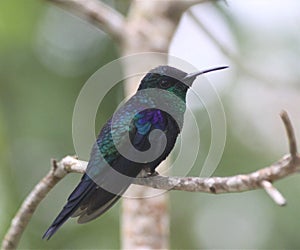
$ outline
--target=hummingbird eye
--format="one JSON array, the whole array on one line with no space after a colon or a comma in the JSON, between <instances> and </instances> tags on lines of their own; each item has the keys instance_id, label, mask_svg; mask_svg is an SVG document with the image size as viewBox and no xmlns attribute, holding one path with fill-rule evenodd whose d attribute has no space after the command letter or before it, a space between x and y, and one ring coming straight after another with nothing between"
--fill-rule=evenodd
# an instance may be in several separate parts
<instances>
[{"instance_id":1,"label":"hummingbird eye","mask_svg":"<svg viewBox=\"0 0 300 250\"><path fill-rule=\"evenodd\" d=\"M164 79L162 80L161 80L159 84L161 88L165 89L170 87L172 83L170 83L172 82L165 79Z\"/></svg>"}]
</instances>

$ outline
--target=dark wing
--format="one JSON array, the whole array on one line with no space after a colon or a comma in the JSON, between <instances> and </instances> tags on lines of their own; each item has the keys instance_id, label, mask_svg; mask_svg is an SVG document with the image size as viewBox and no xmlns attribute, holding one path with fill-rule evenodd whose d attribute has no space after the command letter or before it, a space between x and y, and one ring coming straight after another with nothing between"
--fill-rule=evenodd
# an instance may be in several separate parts
<instances>
[{"instance_id":1,"label":"dark wing","mask_svg":"<svg viewBox=\"0 0 300 250\"><path fill-rule=\"evenodd\" d=\"M128 175L134 177L141 171L141 166L137 164L133 164L129 161L120 155L115 147L111 136L110 129L111 120L103 128L97 140L93 147L86 174L84 174L80 182L69 197L67 203L43 236L43 238L50 239L55 232L59 229L68 218L80 216L78 220L79 223L85 223L96 218L113 206L126 190L131 183L129 179L117 181L118 176L114 176L115 170L124 174L130 173ZM148 136L151 131L158 124L152 124L152 116L144 112L134 119L130 127L126 127L121 124L116 137L121 141L125 134L129 132L131 140L137 149L143 149L147 146ZM145 119L141 124L137 125L141 119ZM108 192L112 189L115 192ZM163 124L162 119L159 124Z\"/></svg>"},{"instance_id":2,"label":"dark wing","mask_svg":"<svg viewBox=\"0 0 300 250\"><path fill-rule=\"evenodd\" d=\"M133 162L120 155L117 149L110 144L113 138L110 138L105 145L106 149L102 154L102 155L106 153L104 156L109 163L104 168L103 166L99 167L99 162L104 162L98 148L103 149L104 145L100 143L96 146L94 145L92 156L88 166L87 173L98 185L85 199L80 202L80 206L72 216L73 217L80 216L78 220L79 223L85 223L98 217L110 208L122 195L127 189L132 182L132 178L136 177L143 167L143 164ZM146 150L149 145L148 137L152 130L156 128L160 129L158 126L166 125L165 120L163 117L159 120L159 123L152 119L155 118L155 112L148 113L150 112L143 111L135 116L129 128L121 134L116 136L115 140L120 139L119 145L126 148L129 146L122 139L129 130L129 137L133 146L140 151ZM139 122L143 118L143 123ZM117 131L122 131L118 127ZM100 133L100 138L104 138ZM105 141L106 139L100 141Z\"/></svg>"}]
</instances>

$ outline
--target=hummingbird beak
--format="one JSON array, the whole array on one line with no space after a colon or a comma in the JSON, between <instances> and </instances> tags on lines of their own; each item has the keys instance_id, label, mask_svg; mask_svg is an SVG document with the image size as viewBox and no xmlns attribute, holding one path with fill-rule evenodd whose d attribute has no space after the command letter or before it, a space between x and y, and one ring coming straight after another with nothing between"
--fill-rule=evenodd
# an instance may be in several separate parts
<instances>
[{"instance_id":1,"label":"hummingbird beak","mask_svg":"<svg viewBox=\"0 0 300 250\"><path fill-rule=\"evenodd\" d=\"M196 72L187 74L183 79L183 81L194 79L198 76L209 72L225 69L229 67L230 66L219 66L221 67L217 67L206 70Z\"/></svg>"}]
</instances>

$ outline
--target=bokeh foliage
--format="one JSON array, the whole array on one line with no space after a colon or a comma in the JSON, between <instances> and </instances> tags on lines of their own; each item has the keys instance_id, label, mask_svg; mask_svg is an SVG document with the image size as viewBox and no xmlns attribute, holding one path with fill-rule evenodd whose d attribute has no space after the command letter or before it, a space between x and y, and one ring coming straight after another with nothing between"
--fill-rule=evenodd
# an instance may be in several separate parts
<instances>
[{"instance_id":1,"label":"bokeh foliage","mask_svg":"<svg viewBox=\"0 0 300 250\"><path fill-rule=\"evenodd\" d=\"M85 81L101 66L118 57L118 51L109 37L67 13L49 6L42 1L34 0L19 1L15 0L1 0L0 5L0 157L1 161L0 190L0 238L2 238L20 204L33 187L49 170L51 157L59 159L68 154L74 154L72 139L72 113L76 98ZM297 198L300 191L298 177L294 176L276 184L285 195L289 202L287 208L278 208L261 190L248 193L217 196L179 192L171 192L171 246L175 249L210 247L221 248L300 248L298 233L300 228L298 221L298 212L300 204ZM41 236L64 203L66 198L81 176L73 174L67 177L56 187L42 203L33 217L20 243L20 249L57 249L61 248L84 249L111 249L120 247L119 218L119 204L99 219L85 225L75 225L75 220L70 220L56 236L48 242L41 240ZM229 115L227 143L222 161L215 175L223 176L249 172L268 164L281 156L264 153L264 148L255 151L245 146L241 138L234 136L232 132L236 128ZM66 23L72 23L65 38L67 43L73 39L72 34L77 33L86 35L95 56L91 57L89 49L80 50L80 44L72 43L74 57L55 44L46 41L54 30L45 25L45 16L49 18L49 8L52 14L58 12L61 23L56 23L58 29ZM121 85L111 91L99 109L97 127L101 126L113 111L122 95ZM124 13L128 5L120 1L115 2ZM222 99L226 109L230 102L225 94ZM66 53L64 60L55 56L61 51ZM204 123L203 133L209 129L209 123ZM211 140L203 135L203 144ZM65 74L61 71L61 67L69 71ZM203 161L199 155L198 164ZM222 232L227 232L225 240ZM44 39L40 39L42 31ZM55 65L59 65L60 71Z\"/></svg>"}]
</instances>

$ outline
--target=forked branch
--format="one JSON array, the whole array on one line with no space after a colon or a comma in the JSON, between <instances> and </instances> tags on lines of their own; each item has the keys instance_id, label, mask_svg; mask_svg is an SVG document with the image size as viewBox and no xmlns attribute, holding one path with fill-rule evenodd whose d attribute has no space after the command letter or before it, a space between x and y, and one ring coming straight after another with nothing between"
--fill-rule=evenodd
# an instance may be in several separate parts
<instances>
[{"instance_id":1,"label":"forked branch","mask_svg":"<svg viewBox=\"0 0 300 250\"><path fill-rule=\"evenodd\" d=\"M261 169L246 175L239 175L228 177L213 177L209 178L189 177L179 177L155 176L144 178L136 178L134 184L142 185L158 189L169 190L179 190L191 192L203 192L215 194L249 191L256 189L263 188L276 204L281 206L286 204L286 200L276 188L271 183L296 173L300 171L300 158L297 152L297 146L294 131L290 120L287 113L284 110L281 115L287 134L289 145L289 153L276 162L267 167ZM58 162L52 160L52 167L49 173L37 184L33 190L24 201L12 222L10 227L2 243L2 249L16 249L18 242L32 215L39 204L50 190L68 173L84 173L86 168L86 162L81 161L71 156L67 156Z\"/></svg>"}]
</instances>

